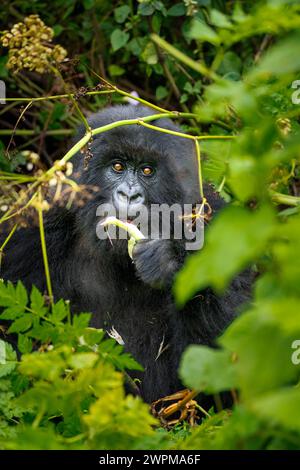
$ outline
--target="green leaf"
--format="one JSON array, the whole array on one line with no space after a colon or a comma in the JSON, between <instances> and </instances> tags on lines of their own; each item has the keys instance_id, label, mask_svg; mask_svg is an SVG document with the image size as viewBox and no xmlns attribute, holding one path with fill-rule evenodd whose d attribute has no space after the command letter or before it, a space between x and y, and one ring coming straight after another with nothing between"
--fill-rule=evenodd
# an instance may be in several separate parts
<instances>
[{"instance_id":1,"label":"green leaf","mask_svg":"<svg viewBox=\"0 0 300 470\"><path fill-rule=\"evenodd\" d=\"M129 33L124 32L119 29L115 29L112 33L110 38L111 40L112 47L114 52L125 46L128 41L130 36Z\"/></svg>"},{"instance_id":2,"label":"green leaf","mask_svg":"<svg viewBox=\"0 0 300 470\"><path fill-rule=\"evenodd\" d=\"M205 179L208 181L214 182L218 186L221 182L223 177L226 175L229 161L230 161L232 148L232 141L228 140L220 141L212 141L204 141L202 144L202 150L206 157L203 163L203 171Z\"/></svg>"},{"instance_id":3,"label":"green leaf","mask_svg":"<svg viewBox=\"0 0 300 470\"><path fill-rule=\"evenodd\" d=\"M176 17L179 16L184 16L186 12L186 8L184 4L182 3L178 3L174 5L167 10L167 15L170 16Z\"/></svg>"},{"instance_id":4,"label":"green leaf","mask_svg":"<svg viewBox=\"0 0 300 470\"><path fill-rule=\"evenodd\" d=\"M93 346L101 342L104 337L105 334L103 330L101 329L97 329L89 327L89 328L86 329L84 333L84 339L87 344L91 346Z\"/></svg>"},{"instance_id":5,"label":"green leaf","mask_svg":"<svg viewBox=\"0 0 300 470\"><path fill-rule=\"evenodd\" d=\"M89 10L95 6L95 0L83 0L83 3L85 10Z\"/></svg>"},{"instance_id":6,"label":"green leaf","mask_svg":"<svg viewBox=\"0 0 300 470\"><path fill-rule=\"evenodd\" d=\"M51 320L58 323L65 319L68 315L69 311L69 305L67 304L61 299L57 303L52 306L52 311Z\"/></svg>"},{"instance_id":7,"label":"green leaf","mask_svg":"<svg viewBox=\"0 0 300 470\"><path fill-rule=\"evenodd\" d=\"M27 330L31 327L33 320L33 318L31 314L27 313L25 315L14 321L11 325L8 330L8 333L18 333L23 332Z\"/></svg>"},{"instance_id":8,"label":"green leaf","mask_svg":"<svg viewBox=\"0 0 300 470\"><path fill-rule=\"evenodd\" d=\"M219 341L222 346L236 354L237 358L236 366L239 379L239 386L243 399L254 400L258 396L276 389L296 382L299 375L299 366L295 366L292 361L293 351L292 346L294 339L300 337L299 306L292 303L277 304L276 299L272 302L262 302L236 319L225 332ZM291 317L298 318L298 326L292 330L282 327L286 318L289 325Z\"/></svg>"},{"instance_id":9,"label":"green leaf","mask_svg":"<svg viewBox=\"0 0 300 470\"><path fill-rule=\"evenodd\" d=\"M298 386L294 388L288 388L268 394L256 400L253 404L254 411L271 425L284 427L288 430L300 431L300 390Z\"/></svg>"},{"instance_id":10,"label":"green leaf","mask_svg":"<svg viewBox=\"0 0 300 470\"><path fill-rule=\"evenodd\" d=\"M121 76L125 73L125 69L124 68L117 65L113 64L108 67L109 73L112 77Z\"/></svg>"},{"instance_id":11,"label":"green leaf","mask_svg":"<svg viewBox=\"0 0 300 470\"><path fill-rule=\"evenodd\" d=\"M1 278L0 283L0 306L7 307L5 306L9 307L15 304L15 289L12 283L9 282L5 283Z\"/></svg>"},{"instance_id":12,"label":"green leaf","mask_svg":"<svg viewBox=\"0 0 300 470\"><path fill-rule=\"evenodd\" d=\"M156 99L158 100L162 100L168 96L169 92L166 87L160 86L159 85L156 89Z\"/></svg>"},{"instance_id":13,"label":"green leaf","mask_svg":"<svg viewBox=\"0 0 300 470\"><path fill-rule=\"evenodd\" d=\"M138 7L138 14L144 16L149 16L153 14L155 10L155 7L152 5L148 3L140 3Z\"/></svg>"},{"instance_id":14,"label":"green leaf","mask_svg":"<svg viewBox=\"0 0 300 470\"><path fill-rule=\"evenodd\" d=\"M23 354L29 353L32 351L33 343L32 345L32 340L26 336L22 334L19 334L18 337L18 350Z\"/></svg>"},{"instance_id":15,"label":"green leaf","mask_svg":"<svg viewBox=\"0 0 300 470\"><path fill-rule=\"evenodd\" d=\"M188 31L188 35L190 39L194 39L208 42L212 44L217 45L220 43L220 39L217 33L209 26L204 22L199 19L193 19L191 23L190 30Z\"/></svg>"},{"instance_id":16,"label":"green leaf","mask_svg":"<svg viewBox=\"0 0 300 470\"><path fill-rule=\"evenodd\" d=\"M194 345L187 348L182 357L179 370L180 376L186 386L201 391L208 393L217 393L221 391L229 390L237 386L237 378L235 365L232 360L231 354L227 351L215 350L205 346L194 346Z\"/></svg>"},{"instance_id":17,"label":"green leaf","mask_svg":"<svg viewBox=\"0 0 300 470\"><path fill-rule=\"evenodd\" d=\"M0 377L2 377L9 374L14 370L16 366L17 360L16 352L15 352L10 344L0 339Z\"/></svg>"},{"instance_id":18,"label":"green leaf","mask_svg":"<svg viewBox=\"0 0 300 470\"><path fill-rule=\"evenodd\" d=\"M231 22L226 15L219 11L220 10L212 9L211 12L210 19L212 24L217 27L222 28L227 28L231 29L233 26Z\"/></svg>"},{"instance_id":19,"label":"green leaf","mask_svg":"<svg viewBox=\"0 0 300 470\"><path fill-rule=\"evenodd\" d=\"M22 309L17 305L10 307L4 309L2 313L0 314L0 318L4 320L14 320L23 315L24 314L24 310Z\"/></svg>"},{"instance_id":20,"label":"green leaf","mask_svg":"<svg viewBox=\"0 0 300 470\"><path fill-rule=\"evenodd\" d=\"M32 310L39 315L42 316L47 312L47 308L45 308L44 303L45 305L45 300L43 296L35 286L33 286L32 289L30 296L30 306L31 310Z\"/></svg>"},{"instance_id":21,"label":"green leaf","mask_svg":"<svg viewBox=\"0 0 300 470\"><path fill-rule=\"evenodd\" d=\"M87 328L88 326L92 315L89 313L79 313L81 314L76 314L74 315L72 320L73 326L77 329Z\"/></svg>"},{"instance_id":22,"label":"green leaf","mask_svg":"<svg viewBox=\"0 0 300 470\"><path fill-rule=\"evenodd\" d=\"M299 33L296 33L283 40L271 48L263 57L257 67L253 67L249 74L248 79L252 80L253 79L267 78L272 75L280 76L300 71L300 64L299 45L300 37Z\"/></svg>"},{"instance_id":23,"label":"green leaf","mask_svg":"<svg viewBox=\"0 0 300 470\"><path fill-rule=\"evenodd\" d=\"M151 21L152 28L155 33L159 35L161 27L162 23L163 16L159 13L155 13L152 18Z\"/></svg>"},{"instance_id":24,"label":"green leaf","mask_svg":"<svg viewBox=\"0 0 300 470\"><path fill-rule=\"evenodd\" d=\"M209 228L203 248L200 252L189 257L184 267L177 276L175 284L175 293L178 304L182 305L196 292L208 286L212 287L221 293L235 275L264 253L266 245L276 228L273 211L267 206L252 212L244 208L231 206L226 208L218 215Z\"/></svg>"},{"instance_id":25,"label":"green leaf","mask_svg":"<svg viewBox=\"0 0 300 470\"><path fill-rule=\"evenodd\" d=\"M147 64L152 65L156 64L158 62L158 58L156 50L154 45L153 42L148 42L148 43L143 51L141 55L141 57Z\"/></svg>"},{"instance_id":26,"label":"green leaf","mask_svg":"<svg viewBox=\"0 0 300 470\"><path fill-rule=\"evenodd\" d=\"M119 7L114 10L114 16L117 23L124 23L131 11L130 7L128 5L124 5Z\"/></svg>"},{"instance_id":27,"label":"green leaf","mask_svg":"<svg viewBox=\"0 0 300 470\"><path fill-rule=\"evenodd\" d=\"M132 54L138 57L142 52L144 48L145 48L148 41L147 37L141 37L139 38L134 38L128 42L126 46L126 50L130 51Z\"/></svg>"},{"instance_id":28,"label":"green leaf","mask_svg":"<svg viewBox=\"0 0 300 470\"><path fill-rule=\"evenodd\" d=\"M218 73L225 76L226 75L230 73L235 72L239 77L242 67L242 61L240 58L235 52L231 51L227 51L224 55L223 59L218 69Z\"/></svg>"},{"instance_id":29,"label":"green leaf","mask_svg":"<svg viewBox=\"0 0 300 470\"><path fill-rule=\"evenodd\" d=\"M0 284L0 306L6 307L10 307L18 305L20 311L25 310L28 300L27 291L23 285L19 280L15 288L12 283L8 282L5 284L1 279Z\"/></svg>"},{"instance_id":30,"label":"green leaf","mask_svg":"<svg viewBox=\"0 0 300 470\"><path fill-rule=\"evenodd\" d=\"M96 353L90 352L88 353L79 353L72 355L69 362L72 368L77 369L83 369L89 367L93 367L98 359L98 355Z\"/></svg>"},{"instance_id":31,"label":"green leaf","mask_svg":"<svg viewBox=\"0 0 300 470\"><path fill-rule=\"evenodd\" d=\"M57 24L53 26L54 36L56 37L60 35L64 30L63 26L58 24Z\"/></svg>"}]
</instances>

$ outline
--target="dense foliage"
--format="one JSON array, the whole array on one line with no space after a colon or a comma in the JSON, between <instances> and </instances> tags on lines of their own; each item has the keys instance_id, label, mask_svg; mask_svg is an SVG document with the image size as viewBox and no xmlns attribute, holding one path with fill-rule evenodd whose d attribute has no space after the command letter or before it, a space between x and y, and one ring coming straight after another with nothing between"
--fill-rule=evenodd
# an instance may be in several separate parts
<instances>
[{"instance_id":1,"label":"dense foliage","mask_svg":"<svg viewBox=\"0 0 300 470\"><path fill-rule=\"evenodd\" d=\"M210 141L201 144L204 175L230 204L212 221L206 232L204 249L190 259L176 279L174 290L178 304L182 305L199 289L209 287L221 294L237 273L250 266L258 273L251 304L243 306L241 314L219 340L220 350L193 345L184 353L179 371L185 385L197 391L213 394L220 409L220 392L231 389L235 401L233 410L207 411L197 427L189 428L183 423L168 431L162 429L141 400L124 393L123 385L127 370L137 368L136 362L112 339L105 339L102 331L89 328L89 313L70 318L68 303L62 300L53 306L34 288L29 297L22 285L0 284L1 320L12 320L0 343L0 444L1 448L68 449L136 448L217 449L293 449L300 447L300 390L299 386L300 306L300 267L299 100L296 80L300 78L300 8L298 2L276 0L229 2L224 0L172 1L144 0L136 2L84 0L53 1L49 9L43 0L11 2L3 0L0 14L7 30L26 16L36 13L54 32L53 41L67 50L69 61L62 61L59 70L51 68L41 74L33 68L15 73L7 67L8 49L2 48L0 75L7 85L7 96L28 98L75 93L75 99L35 101L15 125L20 114L19 101L7 101L0 111L2 141L0 203L4 216L10 206L20 202L19 192L65 152L64 136L70 135L82 116L98 108L108 100L121 101L124 97L118 93L88 96L87 91L96 91L100 76L162 107L193 113L192 119L182 121L184 128L194 134L233 135L235 139ZM21 356L5 341L10 333L16 336ZM23 206L29 202L23 197Z\"/></svg>"}]
</instances>

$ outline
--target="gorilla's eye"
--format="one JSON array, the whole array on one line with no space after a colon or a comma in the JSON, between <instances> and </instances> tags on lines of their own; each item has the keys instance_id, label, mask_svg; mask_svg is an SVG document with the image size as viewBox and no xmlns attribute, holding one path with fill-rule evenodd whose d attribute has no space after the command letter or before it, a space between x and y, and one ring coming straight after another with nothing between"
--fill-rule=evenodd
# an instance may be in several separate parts
<instances>
[{"instance_id":1,"label":"gorilla's eye","mask_svg":"<svg viewBox=\"0 0 300 470\"><path fill-rule=\"evenodd\" d=\"M146 166L142 168L143 175L146 176L150 176L152 175L154 171L152 167L148 166Z\"/></svg>"},{"instance_id":2,"label":"gorilla's eye","mask_svg":"<svg viewBox=\"0 0 300 470\"><path fill-rule=\"evenodd\" d=\"M114 171L119 172L117 173L123 172L125 168L124 164L123 164L120 162L115 162L113 165L113 167Z\"/></svg>"}]
</instances>

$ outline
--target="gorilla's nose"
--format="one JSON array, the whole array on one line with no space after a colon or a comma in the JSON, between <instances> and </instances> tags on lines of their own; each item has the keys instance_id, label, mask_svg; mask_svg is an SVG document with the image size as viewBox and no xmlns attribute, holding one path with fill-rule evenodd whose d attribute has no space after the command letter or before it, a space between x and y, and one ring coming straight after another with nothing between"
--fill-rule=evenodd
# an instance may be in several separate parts
<instances>
[{"instance_id":1,"label":"gorilla's nose","mask_svg":"<svg viewBox=\"0 0 300 470\"><path fill-rule=\"evenodd\" d=\"M119 204L123 205L130 206L140 205L144 203L144 197L139 187L134 186L130 186L126 184L121 184L118 189L116 193L117 199Z\"/></svg>"}]
</instances>

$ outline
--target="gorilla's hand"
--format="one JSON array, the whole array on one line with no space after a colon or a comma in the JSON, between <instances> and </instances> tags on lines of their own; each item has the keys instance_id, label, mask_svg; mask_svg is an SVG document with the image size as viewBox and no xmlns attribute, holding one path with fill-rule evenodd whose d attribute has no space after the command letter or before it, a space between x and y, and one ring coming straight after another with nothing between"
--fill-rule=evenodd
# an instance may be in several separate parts
<instances>
[{"instance_id":1,"label":"gorilla's hand","mask_svg":"<svg viewBox=\"0 0 300 470\"><path fill-rule=\"evenodd\" d=\"M180 263L174 250L171 240L153 239L151 240L140 240L135 246L133 252L133 259L136 269L138 277L144 282L154 287L167 287L171 285L174 275L180 267Z\"/></svg>"}]
</instances>

